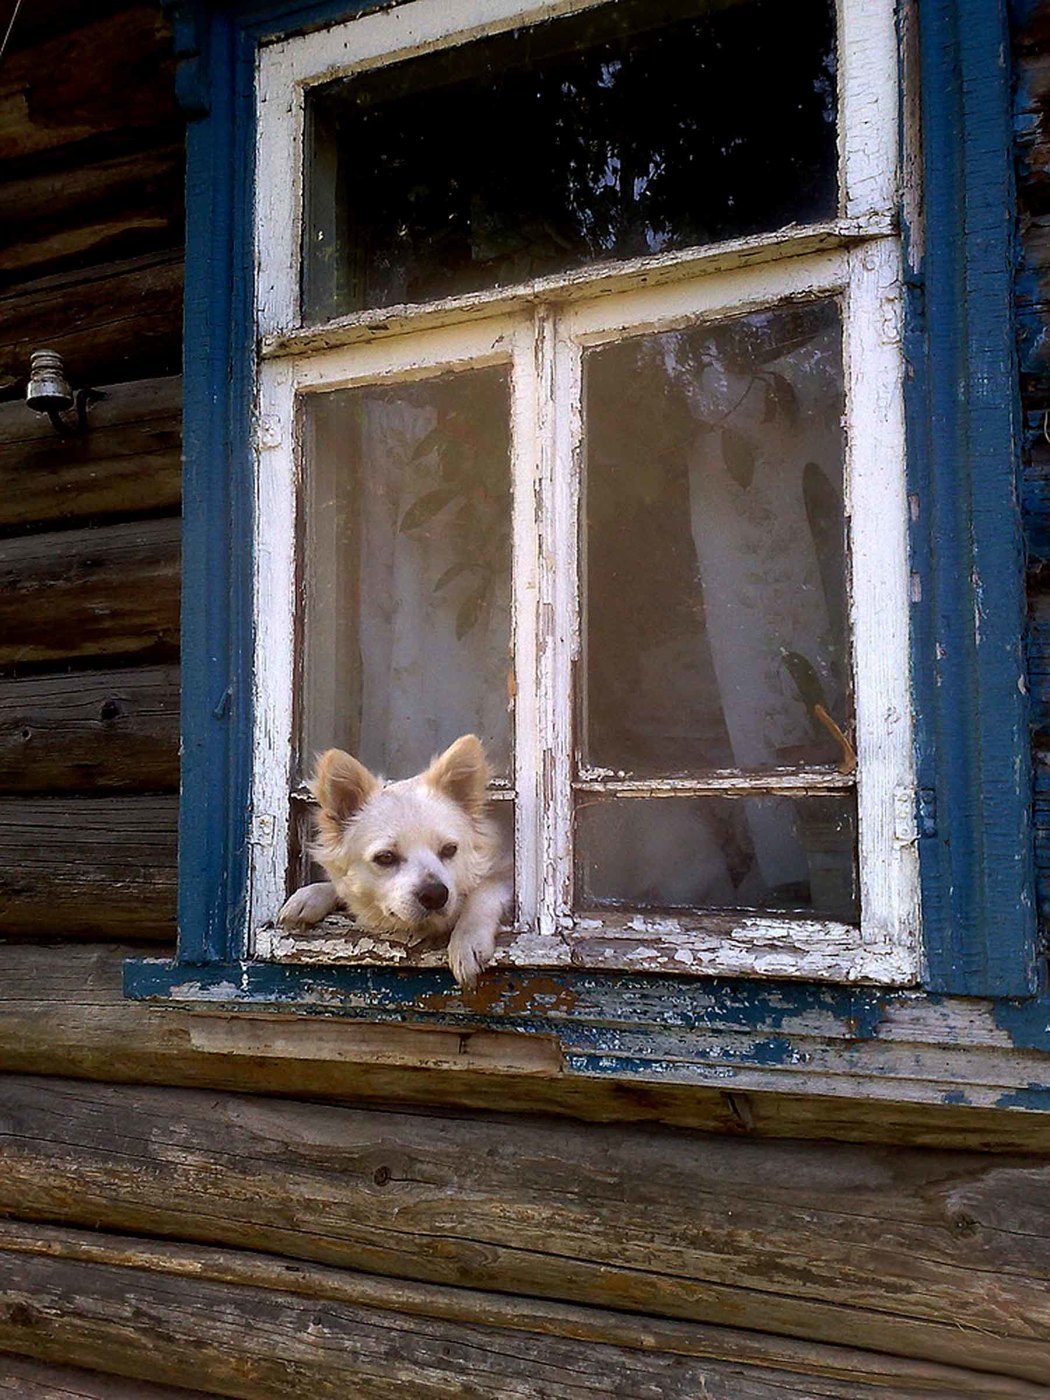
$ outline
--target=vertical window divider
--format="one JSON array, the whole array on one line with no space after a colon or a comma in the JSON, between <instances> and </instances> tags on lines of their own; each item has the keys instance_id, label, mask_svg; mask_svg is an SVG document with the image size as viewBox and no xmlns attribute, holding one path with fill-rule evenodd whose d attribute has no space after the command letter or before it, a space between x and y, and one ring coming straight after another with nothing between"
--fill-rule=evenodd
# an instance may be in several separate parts
<instances>
[{"instance_id":1,"label":"vertical window divider","mask_svg":"<svg viewBox=\"0 0 1050 1400\"><path fill-rule=\"evenodd\" d=\"M578 653L576 499L579 478L580 398L579 351L562 337L556 312L541 305L535 312L534 352L537 396L537 506L539 521L538 615L538 678L542 738L539 763L540 887L537 928L541 936L553 936L570 921L572 905L571 761L573 722L572 692L574 661Z\"/></svg>"},{"instance_id":2,"label":"vertical window divider","mask_svg":"<svg viewBox=\"0 0 1050 1400\"><path fill-rule=\"evenodd\" d=\"M531 318L516 326L512 366L512 604L513 734L515 805L514 857L516 897L515 926L535 928L538 917L543 804L542 793L543 711L539 667L545 641L540 629L540 587L542 536L540 515L543 497L539 440L542 395Z\"/></svg>"}]
</instances>

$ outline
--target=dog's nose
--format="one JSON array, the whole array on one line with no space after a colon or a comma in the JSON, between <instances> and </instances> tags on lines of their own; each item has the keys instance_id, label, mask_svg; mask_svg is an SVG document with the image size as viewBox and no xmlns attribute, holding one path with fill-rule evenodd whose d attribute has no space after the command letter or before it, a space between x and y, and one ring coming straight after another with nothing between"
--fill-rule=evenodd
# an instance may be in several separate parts
<instances>
[{"instance_id":1,"label":"dog's nose","mask_svg":"<svg viewBox=\"0 0 1050 1400\"><path fill-rule=\"evenodd\" d=\"M446 904L449 892L445 884L437 880L431 880L424 884L417 892L417 898L421 906L429 912L436 912L442 909Z\"/></svg>"}]
</instances>

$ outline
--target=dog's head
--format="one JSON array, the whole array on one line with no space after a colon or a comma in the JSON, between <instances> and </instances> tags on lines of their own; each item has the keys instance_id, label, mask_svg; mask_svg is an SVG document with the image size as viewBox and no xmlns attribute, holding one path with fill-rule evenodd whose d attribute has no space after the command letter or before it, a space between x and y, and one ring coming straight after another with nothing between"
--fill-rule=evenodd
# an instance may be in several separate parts
<instances>
[{"instance_id":1,"label":"dog's head","mask_svg":"<svg viewBox=\"0 0 1050 1400\"><path fill-rule=\"evenodd\" d=\"M405 934L441 933L453 927L464 899L489 872L496 852L491 829L483 814L489 771L482 743L469 734L458 739L421 774L403 781L388 783L370 773L357 759L336 748L319 757L311 789L318 801L317 840L313 852L356 919L368 928Z\"/></svg>"}]
</instances>

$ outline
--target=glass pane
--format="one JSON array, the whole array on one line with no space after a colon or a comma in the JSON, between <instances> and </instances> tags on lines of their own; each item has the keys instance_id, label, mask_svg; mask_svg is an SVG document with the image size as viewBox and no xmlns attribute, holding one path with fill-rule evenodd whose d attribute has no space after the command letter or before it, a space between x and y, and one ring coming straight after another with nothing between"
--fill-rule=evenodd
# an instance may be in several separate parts
<instances>
[{"instance_id":1,"label":"glass pane","mask_svg":"<svg viewBox=\"0 0 1050 1400\"><path fill-rule=\"evenodd\" d=\"M306 444L304 546L301 551L304 600L301 753L306 768L315 752L334 745L358 755L367 766L390 777L409 777L463 732L476 732L484 741L496 774L511 773L509 376L504 368L487 368L414 382L349 389L305 397Z\"/></svg>"},{"instance_id":2,"label":"glass pane","mask_svg":"<svg viewBox=\"0 0 1050 1400\"><path fill-rule=\"evenodd\" d=\"M585 683L580 724L587 764L619 773L658 776L726 768L757 770L783 765L834 764L844 755L834 727L847 732L851 723L845 576L845 522L843 502L843 380L839 309L831 300L756 313L720 323L638 337L586 353Z\"/></svg>"},{"instance_id":3,"label":"glass pane","mask_svg":"<svg viewBox=\"0 0 1050 1400\"><path fill-rule=\"evenodd\" d=\"M578 804L576 822L576 907L581 908L684 909L786 911L855 923L859 919L855 875L855 800L852 795L796 798L699 798L618 799L586 796Z\"/></svg>"},{"instance_id":4,"label":"glass pane","mask_svg":"<svg viewBox=\"0 0 1050 1400\"><path fill-rule=\"evenodd\" d=\"M321 86L308 95L307 205L304 232L304 310L308 320L507 285L600 260L652 254L834 216L837 204L834 4L824 0L618 0L581 13L413 58Z\"/></svg>"}]
</instances>

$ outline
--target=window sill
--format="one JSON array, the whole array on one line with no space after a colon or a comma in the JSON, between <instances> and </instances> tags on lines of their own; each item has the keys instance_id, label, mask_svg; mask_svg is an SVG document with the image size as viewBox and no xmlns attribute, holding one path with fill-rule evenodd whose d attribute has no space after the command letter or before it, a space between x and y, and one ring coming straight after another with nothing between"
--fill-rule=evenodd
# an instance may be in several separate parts
<instances>
[{"instance_id":1,"label":"window sill","mask_svg":"<svg viewBox=\"0 0 1050 1400\"><path fill-rule=\"evenodd\" d=\"M1050 999L1018 1001L966 999L873 987L836 987L799 982L645 976L573 969L509 969L490 972L470 994L457 988L446 968L299 966L248 961L194 966L156 958L124 963L124 993L129 999L201 1013L202 1018L314 1016L321 1041L331 1021L458 1032L465 1046L481 1032L507 1032L525 1037L523 1044L543 1046L543 1074L562 1085L615 1081L634 1086L672 1086L867 1101L873 1104L921 1104L1050 1113ZM418 1057L400 1061L418 1070L432 1068L421 1035Z\"/></svg>"},{"instance_id":2,"label":"window sill","mask_svg":"<svg viewBox=\"0 0 1050 1400\"><path fill-rule=\"evenodd\" d=\"M693 917L598 912L580 914L571 930L546 937L526 928L502 930L493 965L497 969L577 968L593 971L689 976L736 976L908 987L918 983L918 962L909 949L887 943L864 941L858 928L838 922L754 914L715 913ZM446 968L444 939L414 943L361 931L345 916L333 915L314 927L280 928L268 924L255 933L255 954L259 960L303 966L358 966L425 970Z\"/></svg>"}]
</instances>

